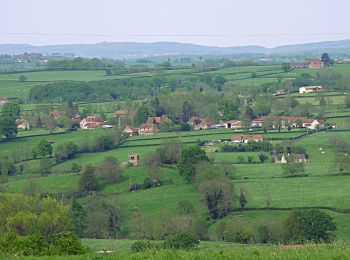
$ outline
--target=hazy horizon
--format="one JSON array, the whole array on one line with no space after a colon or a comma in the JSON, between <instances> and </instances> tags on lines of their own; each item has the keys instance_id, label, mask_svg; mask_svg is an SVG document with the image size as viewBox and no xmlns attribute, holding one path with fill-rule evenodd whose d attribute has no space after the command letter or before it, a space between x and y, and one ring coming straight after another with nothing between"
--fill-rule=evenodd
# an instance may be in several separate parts
<instances>
[{"instance_id":1,"label":"hazy horizon","mask_svg":"<svg viewBox=\"0 0 350 260\"><path fill-rule=\"evenodd\" d=\"M220 47L252 45L257 45L271 48L276 46L324 41L344 40L350 38L345 20L350 4L347 0L333 0L331 6L328 0L310 0L306 2L302 0L296 0L290 3L274 0L259 1L253 0L239 1L219 0L214 2L194 0L190 2L183 0L172 0L168 1L154 0L145 1L137 0L123 1L101 0L97 2L92 0L67 0L53 1L35 0L25 2L18 0L2 3L2 16L0 16L0 44L24 44L39 45L84 44L90 43L111 42L177 42Z\"/></svg>"}]
</instances>

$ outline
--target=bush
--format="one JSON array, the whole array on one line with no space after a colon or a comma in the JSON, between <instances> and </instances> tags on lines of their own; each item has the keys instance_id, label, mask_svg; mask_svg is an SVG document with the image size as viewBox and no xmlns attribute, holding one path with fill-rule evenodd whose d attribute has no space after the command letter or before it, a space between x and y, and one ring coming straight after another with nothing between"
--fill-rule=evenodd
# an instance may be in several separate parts
<instances>
[{"instance_id":1,"label":"bush","mask_svg":"<svg viewBox=\"0 0 350 260\"><path fill-rule=\"evenodd\" d=\"M62 162L73 158L74 156L78 151L78 146L72 142L66 142L68 143L63 143L58 145L55 149L55 158L57 162Z\"/></svg>"},{"instance_id":2,"label":"bush","mask_svg":"<svg viewBox=\"0 0 350 260\"><path fill-rule=\"evenodd\" d=\"M87 251L82 245L79 238L70 233L58 235L55 239L51 240L46 240L39 234L33 234L25 236L21 236L11 232L3 236L0 242L0 251L6 254L13 255L35 256L54 255L76 255L83 254Z\"/></svg>"},{"instance_id":3,"label":"bush","mask_svg":"<svg viewBox=\"0 0 350 260\"><path fill-rule=\"evenodd\" d=\"M152 178L148 177L144 179L143 188L146 189L147 189L155 187L160 187L162 185L162 181L157 179L158 178Z\"/></svg>"},{"instance_id":4,"label":"bush","mask_svg":"<svg viewBox=\"0 0 350 260\"><path fill-rule=\"evenodd\" d=\"M165 248L176 249L190 249L195 248L199 245L200 241L198 239L194 234L190 233L180 233L173 236L172 237L165 241L164 246Z\"/></svg>"},{"instance_id":5,"label":"bush","mask_svg":"<svg viewBox=\"0 0 350 260\"><path fill-rule=\"evenodd\" d=\"M251 244L255 242L255 239L253 233L249 230L238 230L232 233L226 232L224 233L225 241L237 243L246 244Z\"/></svg>"},{"instance_id":6,"label":"bush","mask_svg":"<svg viewBox=\"0 0 350 260\"><path fill-rule=\"evenodd\" d=\"M141 189L141 185L138 183L134 183L130 185L128 189L129 192L137 191L137 190Z\"/></svg>"},{"instance_id":7,"label":"bush","mask_svg":"<svg viewBox=\"0 0 350 260\"><path fill-rule=\"evenodd\" d=\"M149 241L135 241L131 246L131 251L134 252L141 252L152 249L157 249L161 247L157 244L153 242Z\"/></svg>"}]
</instances>

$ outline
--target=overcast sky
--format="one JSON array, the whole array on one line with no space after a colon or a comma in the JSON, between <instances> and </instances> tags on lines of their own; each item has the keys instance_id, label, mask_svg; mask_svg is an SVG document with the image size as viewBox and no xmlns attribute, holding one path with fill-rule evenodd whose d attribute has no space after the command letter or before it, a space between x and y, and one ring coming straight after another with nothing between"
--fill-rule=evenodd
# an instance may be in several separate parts
<instances>
[{"instance_id":1,"label":"overcast sky","mask_svg":"<svg viewBox=\"0 0 350 260\"><path fill-rule=\"evenodd\" d=\"M135 41L139 42L170 41L185 42L216 46L261 45L271 47L279 45L329 40L350 39L350 0L292 0L288 1L280 0L0 0L0 43L28 43L36 45L72 43L90 43L106 41ZM59 34L57 35L36 35L38 34ZM15 33L34 33L33 35Z\"/></svg>"}]
</instances>

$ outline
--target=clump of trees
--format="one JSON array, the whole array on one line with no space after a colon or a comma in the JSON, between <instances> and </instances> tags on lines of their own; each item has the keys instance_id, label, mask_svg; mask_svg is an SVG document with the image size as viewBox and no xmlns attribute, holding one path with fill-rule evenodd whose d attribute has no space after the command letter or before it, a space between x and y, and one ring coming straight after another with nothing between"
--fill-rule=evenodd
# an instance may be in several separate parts
<instances>
[{"instance_id":1,"label":"clump of trees","mask_svg":"<svg viewBox=\"0 0 350 260\"><path fill-rule=\"evenodd\" d=\"M305 243L309 242L320 243L324 242L328 243L333 241L335 237L334 231L336 230L336 225L332 218L327 214L317 209L296 209L291 211L286 220L284 224L285 230L285 241L292 243Z\"/></svg>"},{"instance_id":2,"label":"clump of trees","mask_svg":"<svg viewBox=\"0 0 350 260\"><path fill-rule=\"evenodd\" d=\"M196 165L198 162L205 161L209 161L209 159L206 155L205 151L200 148L199 146L195 145L196 146L191 146L185 147L181 150L181 154L180 159L178 164L179 174L188 182L193 182L196 174Z\"/></svg>"},{"instance_id":3,"label":"clump of trees","mask_svg":"<svg viewBox=\"0 0 350 260\"><path fill-rule=\"evenodd\" d=\"M69 215L73 225L73 229L76 234L82 237L103 238L117 238L121 230L122 219L120 206L109 203L96 196L88 196L84 205L77 201L73 201L72 205L70 209Z\"/></svg>"},{"instance_id":4,"label":"clump of trees","mask_svg":"<svg viewBox=\"0 0 350 260\"><path fill-rule=\"evenodd\" d=\"M208 162L204 162L197 164L195 180L196 185L201 193L204 201L208 209L210 215L212 219L216 219L221 218L225 216L232 210L234 197L232 181L231 183L230 179L226 175L223 170L223 169Z\"/></svg>"},{"instance_id":5,"label":"clump of trees","mask_svg":"<svg viewBox=\"0 0 350 260\"><path fill-rule=\"evenodd\" d=\"M2 202L0 205L0 216L1 220L0 227L0 251L5 254L12 255L16 254L28 256L59 255L73 255L82 254L86 252L79 239L75 235L71 233L69 213L69 207L50 198L41 199L34 196L28 196L17 194L0 193L0 199Z\"/></svg>"},{"instance_id":6,"label":"clump of trees","mask_svg":"<svg viewBox=\"0 0 350 260\"><path fill-rule=\"evenodd\" d=\"M50 143L46 140L42 139L32 150L32 155L34 159L38 157L39 155L41 158L45 158L47 156L51 157L52 155L53 149L51 143Z\"/></svg>"}]
</instances>

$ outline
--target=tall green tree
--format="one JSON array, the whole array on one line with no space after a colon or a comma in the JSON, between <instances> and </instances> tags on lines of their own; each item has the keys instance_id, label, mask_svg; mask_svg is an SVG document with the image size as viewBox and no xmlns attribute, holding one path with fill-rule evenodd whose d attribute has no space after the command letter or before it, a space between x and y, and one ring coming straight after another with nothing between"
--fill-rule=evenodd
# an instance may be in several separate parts
<instances>
[{"instance_id":1,"label":"tall green tree","mask_svg":"<svg viewBox=\"0 0 350 260\"><path fill-rule=\"evenodd\" d=\"M95 174L95 168L93 165L89 164L83 169L82 174L79 181L79 190L82 192L97 191L99 188L99 184Z\"/></svg>"},{"instance_id":2,"label":"tall green tree","mask_svg":"<svg viewBox=\"0 0 350 260\"><path fill-rule=\"evenodd\" d=\"M148 107L147 108L146 104L143 104L137 111L135 115L134 121L135 125L141 125L141 124L146 122L148 117L150 116L150 113Z\"/></svg>"},{"instance_id":3,"label":"tall green tree","mask_svg":"<svg viewBox=\"0 0 350 260\"><path fill-rule=\"evenodd\" d=\"M322 61L324 62L324 66L328 67L332 65L332 59L330 58L328 53L323 53L321 57L321 61Z\"/></svg>"},{"instance_id":4,"label":"tall green tree","mask_svg":"<svg viewBox=\"0 0 350 260\"><path fill-rule=\"evenodd\" d=\"M219 107L219 111L221 112L223 120L231 120L237 118L238 113L238 109L239 109L238 105L233 102L234 101L225 100L221 102L220 101Z\"/></svg>"},{"instance_id":5,"label":"tall green tree","mask_svg":"<svg viewBox=\"0 0 350 260\"><path fill-rule=\"evenodd\" d=\"M185 100L182 105L182 121L186 123L187 122L188 122L190 118L194 115L194 112L191 106L187 100Z\"/></svg>"},{"instance_id":6,"label":"tall green tree","mask_svg":"<svg viewBox=\"0 0 350 260\"><path fill-rule=\"evenodd\" d=\"M12 138L16 136L17 132L17 126L16 121L20 116L20 108L18 104L10 103L6 103L8 104L3 105L0 117L0 136L5 136L6 139Z\"/></svg>"},{"instance_id":7,"label":"tall green tree","mask_svg":"<svg viewBox=\"0 0 350 260\"><path fill-rule=\"evenodd\" d=\"M205 151L198 146L196 145L194 146L189 146L182 149L178 167L180 175L188 182L192 182L196 173L196 164L201 161L209 161L208 157L206 155Z\"/></svg>"}]
</instances>

